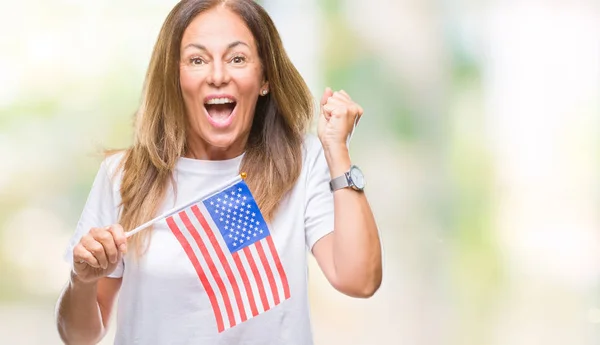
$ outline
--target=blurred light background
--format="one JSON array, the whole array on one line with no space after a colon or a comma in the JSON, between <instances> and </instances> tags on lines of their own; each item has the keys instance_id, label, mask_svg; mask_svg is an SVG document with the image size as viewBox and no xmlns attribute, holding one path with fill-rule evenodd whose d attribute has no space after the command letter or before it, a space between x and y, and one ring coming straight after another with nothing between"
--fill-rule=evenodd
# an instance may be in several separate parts
<instances>
[{"instance_id":1,"label":"blurred light background","mask_svg":"<svg viewBox=\"0 0 600 345\"><path fill-rule=\"evenodd\" d=\"M366 111L351 145L354 162L362 167L368 179L367 192L383 235L385 254L384 283L375 298L357 301L334 292L311 260L311 299L316 344L532 345L596 344L600 343L600 3L596 0L561 1L377 0L271 0L262 2L277 23L289 54L319 100L325 86L346 90ZM0 333L0 344L61 344L54 326L54 305L69 272L61 257L78 219L100 161L101 148L123 148L131 142L131 120L140 99L143 78L159 28L175 1L149 0L79 2L67 0L24 0L0 2ZM112 333L101 343L112 343Z\"/></svg>"}]
</instances>

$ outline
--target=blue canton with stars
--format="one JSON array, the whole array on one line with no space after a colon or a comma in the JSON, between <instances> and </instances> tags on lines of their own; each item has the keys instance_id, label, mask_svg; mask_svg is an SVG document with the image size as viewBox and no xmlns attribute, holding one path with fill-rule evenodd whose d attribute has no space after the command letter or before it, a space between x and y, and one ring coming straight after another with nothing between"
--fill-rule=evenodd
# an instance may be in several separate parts
<instances>
[{"instance_id":1,"label":"blue canton with stars","mask_svg":"<svg viewBox=\"0 0 600 345\"><path fill-rule=\"evenodd\" d=\"M203 203L208 211L226 243L230 252L233 253L258 241L268 236L269 232L265 221L246 183L242 180L228 188L204 200Z\"/></svg>"}]
</instances>

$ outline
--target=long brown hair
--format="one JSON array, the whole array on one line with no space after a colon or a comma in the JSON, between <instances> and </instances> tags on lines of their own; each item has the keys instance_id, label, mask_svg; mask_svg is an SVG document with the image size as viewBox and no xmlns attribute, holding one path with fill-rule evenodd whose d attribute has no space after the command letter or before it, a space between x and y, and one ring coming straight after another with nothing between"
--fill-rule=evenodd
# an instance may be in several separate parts
<instances>
[{"instance_id":1,"label":"long brown hair","mask_svg":"<svg viewBox=\"0 0 600 345\"><path fill-rule=\"evenodd\" d=\"M170 183L173 184L172 175L176 162L186 151L186 121L185 110L179 82L179 63L181 42L184 31L197 15L218 5L225 6L241 17L254 36L263 68L264 78L269 82L270 94L258 99L253 122L240 170L247 173L246 180L265 218L270 221L275 214L279 202L297 181L302 167L302 141L313 116L313 106L311 94L305 82L286 54L278 32L272 20L263 8L252 0L183 0L174 7L165 20L154 48L145 81L141 104L136 114L134 144L126 151L122 164L123 173L121 189L122 207L120 222L126 231L130 230L156 216ZM141 255L147 242L149 231L143 231L130 238L137 255Z\"/></svg>"}]
</instances>

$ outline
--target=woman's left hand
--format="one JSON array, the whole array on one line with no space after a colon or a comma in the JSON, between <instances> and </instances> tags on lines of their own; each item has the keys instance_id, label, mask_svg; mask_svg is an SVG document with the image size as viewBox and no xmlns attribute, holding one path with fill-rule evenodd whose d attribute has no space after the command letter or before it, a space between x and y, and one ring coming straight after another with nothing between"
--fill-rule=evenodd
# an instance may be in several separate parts
<instances>
[{"instance_id":1,"label":"woman's left hand","mask_svg":"<svg viewBox=\"0 0 600 345\"><path fill-rule=\"evenodd\" d=\"M326 88L321 100L320 113L318 127L318 135L325 150L330 150L340 148L346 148L346 143L347 139L354 127L355 120L363 115L363 109L358 104L354 102L346 92L342 90L334 92L329 88Z\"/></svg>"}]
</instances>

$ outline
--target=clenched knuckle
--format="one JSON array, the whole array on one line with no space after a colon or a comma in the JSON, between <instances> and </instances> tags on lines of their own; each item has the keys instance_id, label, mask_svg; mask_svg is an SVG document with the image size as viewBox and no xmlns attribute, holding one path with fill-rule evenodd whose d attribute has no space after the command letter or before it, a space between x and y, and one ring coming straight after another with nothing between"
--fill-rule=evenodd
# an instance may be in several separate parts
<instances>
[{"instance_id":1,"label":"clenched knuckle","mask_svg":"<svg viewBox=\"0 0 600 345\"><path fill-rule=\"evenodd\" d=\"M103 252L104 252L104 250L103 246L99 243L95 242L95 243L90 244L88 250L89 248L89 251L95 254L99 254Z\"/></svg>"}]
</instances>

